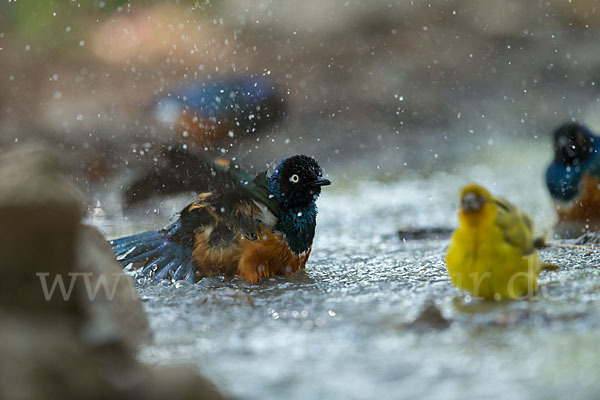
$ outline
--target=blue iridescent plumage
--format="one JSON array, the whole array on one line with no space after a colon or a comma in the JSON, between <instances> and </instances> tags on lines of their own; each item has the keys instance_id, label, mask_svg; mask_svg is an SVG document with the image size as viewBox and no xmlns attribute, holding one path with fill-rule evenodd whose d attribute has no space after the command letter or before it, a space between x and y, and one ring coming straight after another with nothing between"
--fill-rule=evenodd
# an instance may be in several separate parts
<instances>
[{"instance_id":1,"label":"blue iridescent plumage","mask_svg":"<svg viewBox=\"0 0 600 400\"><path fill-rule=\"evenodd\" d=\"M176 236L186 232L181 229L181 221L178 220L162 230L149 232L122 238L110 241L117 259L124 266L140 262L147 263L140 272L140 276L149 276L154 273L154 279L159 280L165 279L169 276L176 280L186 280L194 283L195 271L191 262L192 250L189 244L193 242L193 234L189 234L177 241L172 239Z\"/></svg>"},{"instance_id":2,"label":"blue iridescent plumage","mask_svg":"<svg viewBox=\"0 0 600 400\"><path fill-rule=\"evenodd\" d=\"M246 134L253 133L277 121L284 114L284 103L274 83L269 78L258 76L241 76L215 80L209 80L188 84L163 97L157 102L156 115L158 119L166 123L179 126L181 130L187 132L187 136L204 145L209 144L217 144L234 136L242 136Z\"/></svg>"},{"instance_id":3,"label":"blue iridescent plumage","mask_svg":"<svg viewBox=\"0 0 600 400\"><path fill-rule=\"evenodd\" d=\"M241 77L222 80L200 82L188 85L175 92L170 98L175 99L182 104L193 109L208 115L216 116L231 111L238 111L241 113L255 111L261 107L263 103L277 94L274 86L271 81L261 77Z\"/></svg>"},{"instance_id":4,"label":"blue iridescent plumage","mask_svg":"<svg viewBox=\"0 0 600 400\"><path fill-rule=\"evenodd\" d=\"M582 177L586 174L596 177L600 177L600 140L586 127L572 122L561 126L554 133L554 146L555 156L551 164L546 169L546 181L550 194L555 200L566 201L574 199L579 193Z\"/></svg>"},{"instance_id":5,"label":"blue iridescent plumage","mask_svg":"<svg viewBox=\"0 0 600 400\"><path fill-rule=\"evenodd\" d=\"M579 186L583 173L583 169L581 165L575 166L566 166L558 162L553 161L548 167L546 171L546 182L549 191L553 199L564 201L568 201L576 197L579 191Z\"/></svg>"},{"instance_id":6,"label":"blue iridescent plumage","mask_svg":"<svg viewBox=\"0 0 600 400\"><path fill-rule=\"evenodd\" d=\"M302 253L308 250L312 244L315 234L317 210L316 202L314 202L306 207L286 208L282 208L278 221L277 228L284 233L284 236L290 247L296 253Z\"/></svg>"},{"instance_id":7,"label":"blue iridescent plumage","mask_svg":"<svg viewBox=\"0 0 600 400\"><path fill-rule=\"evenodd\" d=\"M316 224L316 218L318 211L316 204L316 195L310 191L303 193L298 193L291 199L287 196L282 195L281 190L281 177L285 159L276 168L269 180L269 190L282 206L277 225L277 229L283 232L290 247L294 252L299 253L306 251L312 243L314 237Z\"/></svg>"}]
</instances>

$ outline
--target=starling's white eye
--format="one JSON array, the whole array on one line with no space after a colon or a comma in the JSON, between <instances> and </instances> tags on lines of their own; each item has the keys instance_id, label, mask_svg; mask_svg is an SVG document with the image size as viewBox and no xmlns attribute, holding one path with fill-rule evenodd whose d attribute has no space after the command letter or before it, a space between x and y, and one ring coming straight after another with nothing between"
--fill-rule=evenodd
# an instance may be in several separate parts
<instances>
[{"instance_id":1,"label":"starling's white eye","mask_svg":"<svg viewBox=\"0 0 600 400\"><path fill-rule=\"evenodd\" d=\"M300 179L298 175L296 174L293 175L289 178L290 182L294 183L298 183Z\"/></svg>"}]
</instances>

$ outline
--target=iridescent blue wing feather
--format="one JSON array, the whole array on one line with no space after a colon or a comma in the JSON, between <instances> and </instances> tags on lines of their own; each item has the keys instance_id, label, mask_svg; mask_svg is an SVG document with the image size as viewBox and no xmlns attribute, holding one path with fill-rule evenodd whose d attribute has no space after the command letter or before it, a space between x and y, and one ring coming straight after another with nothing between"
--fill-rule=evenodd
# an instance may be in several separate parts
<instances>
[{"instance_id":1,"label":"iridescent blue wing feather","mask_svg":"<svg viewBox=\"0 0 600 400\"><path fill-rule=\"evenodd\" d=\"M195 267L192 260L192 256L194 241L194 231L199 227L211 223L211 217L201 209L192 209L191 205L184 209L177 220L168 226L158 231L147 232L113 240L110 242L115 252L116 257L123 267L133 264L143 266L138 275L142 277L151 277L155 280L172 279L178 280L183 279L193 282L195 281Z\"/></svg>"}]
</instances>

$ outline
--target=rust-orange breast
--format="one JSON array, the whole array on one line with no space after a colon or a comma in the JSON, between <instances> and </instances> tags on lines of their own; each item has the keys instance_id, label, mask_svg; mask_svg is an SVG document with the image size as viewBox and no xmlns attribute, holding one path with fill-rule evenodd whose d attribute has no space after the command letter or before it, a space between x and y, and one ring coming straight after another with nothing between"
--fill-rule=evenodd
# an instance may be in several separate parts
<instances>
[{"instance_id":1,"label":"rust-orange breast","mask_svg":"<svg viewBox=\"0 0 600 400\"><path fill-rule=\"evenodd\" d=\"M193 205L194 209L203 208L213 219L215 223L196 228L193 254L197 268L197 278L219 275L238 276L252 283L258 282L261 278L279 275L288 275L296 272L300 269L304 269L310 254L310 249L305 253L298 255L294 254L281 234L272 232L269 228L259 224L258 232L246 233L241 226L230 221L224 221L220 215L209 203L210 193L198 195L199 202ZM236 206L236 215L258 219L261 213L260 207L253 203L241 203ZM227 224L229 240L220 240L213 235L215 231L221 228L218 224Z\"/></svg>"},{"instance_id":2,"label":"rust-orange breast","mask_svg":"<svg viewBox=\"0 0 600 400\"><path fill-rule=\"evenodd\" d=\"M259 233L257 240L251 240L243 239L241 245L241 257L238 264L238 272L239 276L248 281L254 283L258 282L262 277L269 277L277 275L288 275L296 272L300 269L304 269L311 252L311 248L305 253L297 255L292 252L287 243L282 236L265 229Z\"/></svg>"},{"instance_id":3,"label":"rust-orange breast","mask_svg":"<svg viewBox=\"0 0 600 400\"><path fill-rule=\"evenodd\" d=\"M571 230L576 230L580 232L584 230L596 230L600 229L600 180L586 174L583 178L579 195L575 200L565 204L555 203L555 207L559 220L557 225L558 231Z\"/></svg>"}]
</instances>

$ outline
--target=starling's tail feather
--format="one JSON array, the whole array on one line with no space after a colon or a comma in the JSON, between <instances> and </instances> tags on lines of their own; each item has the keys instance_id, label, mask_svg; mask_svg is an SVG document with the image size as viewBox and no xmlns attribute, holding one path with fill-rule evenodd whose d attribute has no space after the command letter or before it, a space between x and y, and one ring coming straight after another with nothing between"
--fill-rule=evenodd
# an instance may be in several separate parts
<instances>
[{"instance_id":1,"label":"starling's tail feather","mask_svg":"<svg viewBox=\"0 0 600 400\"><path fill-rule=\"evenodd\" d=\"M143 267L138 275L147 277L152 276L154 280L160 280L167 279L180 280L184 279L191 282L195 282L195 267L191 259L191 250L173 241L169 241L164 232L160 231L153 231L116 239L110 242L115 253L117 259L123 267L131 264L142 263Z\"/></svg>"}]
</instances>

